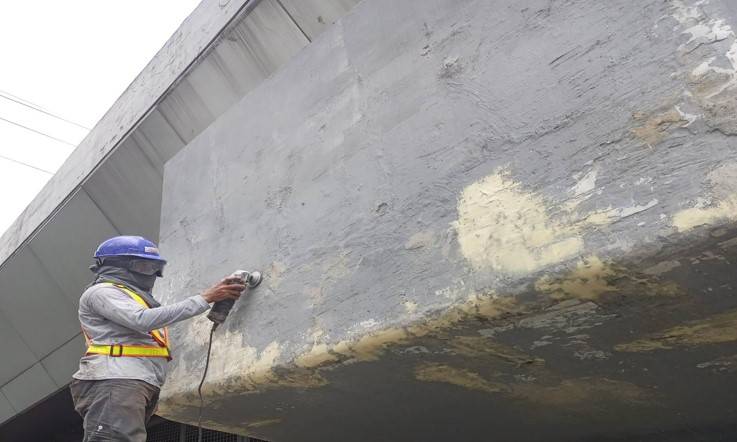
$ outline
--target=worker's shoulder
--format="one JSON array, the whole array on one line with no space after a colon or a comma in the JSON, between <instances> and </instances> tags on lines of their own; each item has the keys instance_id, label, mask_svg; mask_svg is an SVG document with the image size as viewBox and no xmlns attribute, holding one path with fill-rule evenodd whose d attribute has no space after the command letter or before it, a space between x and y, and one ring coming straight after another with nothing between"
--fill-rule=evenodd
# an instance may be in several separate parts
<instances>
[{"instance_id":1,"label":"worker's shoulder","mask_svg":"<svg viewBox=\"0 0 737 442\"><path fill-rule=\"evenodd\" d=\"M90 286L82 293L81 298L81 303L95 298L124 297L128 296L119 288L109 283L99 283Z\"/></svg>"}]
</instances>

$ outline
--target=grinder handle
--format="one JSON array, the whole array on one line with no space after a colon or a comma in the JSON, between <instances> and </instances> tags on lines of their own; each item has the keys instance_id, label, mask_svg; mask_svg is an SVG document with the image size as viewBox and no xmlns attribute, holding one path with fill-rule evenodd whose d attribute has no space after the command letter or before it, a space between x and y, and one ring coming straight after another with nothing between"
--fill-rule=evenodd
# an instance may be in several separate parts
<instances>
[{"instance_id":1,"label":"grinder handle","mask_svg":"<svg viewBox=\"0 0 737 442\"><path fill-rule=\"evenodd\" d=\"M217 324L222 324L226 319L235 302L233 299L227 299L214 303L207 316L208 319ZM242 292L242 296L248 293L249 288L254 288L260 284L262 277L260 272L249 272L242 270L236 270L229 278L237 277L243 279L246 284L246 286Z\"/></svg>"}]
</instances>

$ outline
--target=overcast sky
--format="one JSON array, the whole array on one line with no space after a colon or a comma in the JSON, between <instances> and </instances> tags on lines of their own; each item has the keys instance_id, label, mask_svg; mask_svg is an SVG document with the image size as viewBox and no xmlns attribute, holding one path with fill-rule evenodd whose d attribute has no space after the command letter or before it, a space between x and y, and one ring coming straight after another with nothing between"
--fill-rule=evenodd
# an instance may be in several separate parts
<instances>
[{"instance_id":1,"label":"overcast sky","mask_svg":"<svg viewBox=\"0 0 737 442\"><path fill-rule=\"evenodd\" d=\"M196 6L200 0L128 0L118 1L86 0L43 0L39 1L0 1L0 119L0 235L7 229L43 186L87 133L96 123ZM30 103L76 124L66 122L29 108ZM46 134L41 135L18 125Z\"/></svg>"}]
</instances>

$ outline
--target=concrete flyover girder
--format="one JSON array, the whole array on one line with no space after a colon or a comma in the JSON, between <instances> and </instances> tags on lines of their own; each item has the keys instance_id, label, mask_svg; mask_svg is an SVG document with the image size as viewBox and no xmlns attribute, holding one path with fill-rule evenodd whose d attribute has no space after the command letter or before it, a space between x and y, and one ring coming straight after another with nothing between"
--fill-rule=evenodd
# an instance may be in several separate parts
<instances>
[{"instance_id":1,"label":"concrete flyover girder","mask_svg":"<svg viewBox=\"0 0 737 442\"><path fill-rule=\"evenodd\" d=\"M727 1L590 1L366 0L208 127L165 166L160 247L172 256L168 279L156 290L165 303L180 299L237 268L260 269L267 275L262 287L238 303L227 322L215 334L210 370L205 387L204 426L274 440L617 440L660 435L671 441L730 428L737 414L733 402L737 308L734 273L737 209L735 134L737 130L737 19ZM196 390L203 369L209 322L203 317L174 327L175 357L159 413L179 421L196 422L199 411Z\"/></svg>"},{"instance_id":2,"label":"concrete flyover girder","mask_svg":"<svg viewBox=\"0 0 737 442\"><path fill-rule=\"evenodd\" d=\"M31 407L68 384L84 348L76 317L77 299L92 277L87 268L96 245L106 238L118 234L136 234L158 239L162 174L165 162L233 104L276 71L338 17L347 13L358 0L327 0L311 11L274 0L203 1L113 106L40 193L0 240L0 318L5 318L0 329L0 347L14 357L0 366L0 424ZM300 30L310 28L309 36Z\"/></svg>"}]
</instances>

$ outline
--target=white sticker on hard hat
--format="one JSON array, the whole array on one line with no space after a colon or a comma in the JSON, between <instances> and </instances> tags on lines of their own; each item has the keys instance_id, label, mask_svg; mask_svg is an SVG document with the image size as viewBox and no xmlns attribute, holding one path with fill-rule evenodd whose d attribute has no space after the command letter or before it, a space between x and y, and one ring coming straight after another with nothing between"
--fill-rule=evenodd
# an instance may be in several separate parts
<instances>
[{"instance_id":1,"label":"white sticker on hard hat","mask_svg":"<svg viewBox=\"0 0 737 442\"><path fill-rule=\"evenodd\" d=\"M158 254L159 252L158 248L154 247L145 247L144 249L145 253L151 253Z\"/></svg>"}]
</instances>

